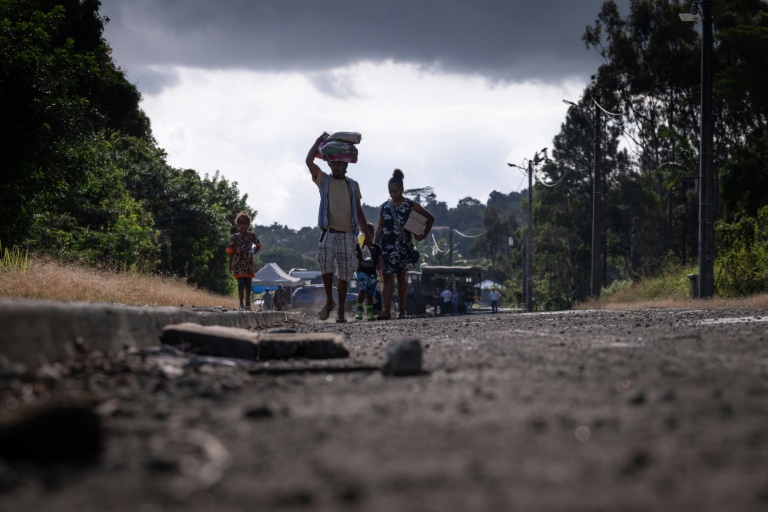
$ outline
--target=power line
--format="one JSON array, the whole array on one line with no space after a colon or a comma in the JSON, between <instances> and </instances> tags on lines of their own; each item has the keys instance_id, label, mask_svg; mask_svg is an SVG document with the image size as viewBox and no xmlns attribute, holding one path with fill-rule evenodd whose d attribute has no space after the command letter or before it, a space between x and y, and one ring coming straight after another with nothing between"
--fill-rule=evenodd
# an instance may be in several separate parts
<instances>
[{"instance_id":1,"label":"power line","mask_svg":"<svg viewBox=\"0 0 768 512\"><path fill-rule=\"evenodd\" d=\"M487 229L481 233L477 235L466 235L460 232L454 228L454 230L457 234L466 238L476 238L481 236L487 233L501 221L497 220L496 222Z\"/></svg>"},{"instance_id":2,"label":"power line","mask_svg":"<svg viewBox=\"0 0 768 512\"><path fill-rule=\"evenodd\" d=\"M431 234L436 253L446 253L450 251L448 250L450 249L440 250L435 238L434 234Z\"/></svg>"}]
</instances>

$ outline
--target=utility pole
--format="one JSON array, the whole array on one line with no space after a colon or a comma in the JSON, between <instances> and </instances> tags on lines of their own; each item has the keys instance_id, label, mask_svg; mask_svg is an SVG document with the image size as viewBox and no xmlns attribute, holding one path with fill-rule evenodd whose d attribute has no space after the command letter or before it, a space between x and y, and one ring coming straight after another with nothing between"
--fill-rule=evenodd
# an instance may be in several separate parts
<instances>
[{"instance_id":1,"label":"utility pole","mask_svg":"<svg viewBox=\"0 0 768 512\"><path fill-rule=\"evenodd\" d=\"M600 253L601 249L602 221L602 177L600 169L600 164L602 157L601 150L602 128L602 113L614 117L619 117L623 114L610 112L604 109L596 100L592 99L594 107L594 141L593 204L591 254L591 296L599 299L601 291ZM563 99L563 102L579 109L584 108L571 101Z\"/></svg>"},{"instance_id":2,"label":"utility pole","mask_svg":"<svg viewBox=\"0 0 768 512\"><path fill-rule=\"evenodd\" d=\"M533 294L532 273L533 251L533 231L532 208L533 164L530 160L528 166L528 227L526 231L526 240L527 248L525 261L527 269L525 283L526 308L528 312L533 312ZM537 153L534 160L539 158Z\"/></svg>"},{"instance_id":3,"label":"utility pole","mask_svg":"<svg viewBox=\"0 0 768 512\"><path fill-rule=\"evenodd\" d=\"M591 294L593 298L599 298L601 290L600 257L600 245L602 225L601 209L601 175L600 171L601 153L601 109L595 105L594 114L594 161L593 184L593 204L591 254Z\"/></svg>"},{"instance_id":4,"label":"utility pole","mask_svg":"<svg viewBox=\"0 0 768 512\"><path fill-rule=\"evenodd\" d=\"M450 266L454 266L454 260L453 239L453 225L449 226L449 249L450 261L449 259Z\"/></svg>"},{"instance_id":5,"label":"utility pole","mask_svg":"<svg viewBox=\"0 0 768 512\"><path fill-rule=\"evenodd\" d=\"M548 148L544 148L540 151L535 153L532 160L528 160L527 167L509 163L507 165L511 167L515 167L526 172L528 176L528 225L526 231L524 250L523 289L523 297L526 303L526 308L529 312L533 311L533 273L532 269L533 259L533 195L533 176L536 166L547 160L546 152Z\"/></svg>"},{"instance_id":6,"label":"utility pole","mask_svg":"<svg viewBox=\"0 0 768 512\"><path fill-rule=\"evenodd\" d=\"M711 64L712 64L713 31L712 26L712 0L701 0L700 5L702 17L701 94L700 160L699 184L700 188L699 221L699 287L698 294L699 298L705 298L713 296L715 291L714 272L715 245L714 240L714 196L713 155L712 101L713 93Z\"/></svg>"}]
</instances>

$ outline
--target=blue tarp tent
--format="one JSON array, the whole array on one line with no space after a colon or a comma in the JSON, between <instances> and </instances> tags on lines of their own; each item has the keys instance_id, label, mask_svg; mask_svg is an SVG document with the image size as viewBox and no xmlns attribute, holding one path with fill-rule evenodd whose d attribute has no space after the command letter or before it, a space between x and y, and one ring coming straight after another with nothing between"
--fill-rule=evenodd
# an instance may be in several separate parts
<instances>
[{"instance_id":1,"label":"blue tarp tent","mask_svg":"<svg viewBox=\"0 0 768 512\"><path fill-rule=\"evenodd\" d=\"M281 284L286 288L299 285L301 280L299 278L290 276L286 273L275 263L268 263L260 270L255 275L252 282L252 287L253 293L262 293L268 288L273 291Z\"/></svg>"}]
</instances>

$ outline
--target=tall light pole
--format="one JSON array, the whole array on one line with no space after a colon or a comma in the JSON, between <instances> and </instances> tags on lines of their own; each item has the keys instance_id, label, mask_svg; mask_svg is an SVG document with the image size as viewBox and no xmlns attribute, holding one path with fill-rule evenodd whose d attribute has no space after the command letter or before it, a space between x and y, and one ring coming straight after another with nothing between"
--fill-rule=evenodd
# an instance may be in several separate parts
<instances>
[{"instance_id":1,"label":"tall light pole","mask_svg":"<svg viewBox=\"0 0 768 512\"><path fill-rule=\"evenodd\" d=\"M594 117L594 140L593 203L592 226L592 235L591 244L592 248L591 261L591 296L599 299L601 290L600 256L602 225L602 208L601 183L602 181L600 169L601 155L601 110L595 102Z\"/></svg>"},{"instance_id":2,"label":"tall light pole","mask_svg":"<svg viewBox=\"0 0 768 512\"><path fill-rule=\"evenodd\" d=\"M526 231L526 236L527 248L525 261L526 267L525 292L526 300L526 308L528 312L533 312L533 292L532 275L533 247L533 231L532 208L533 167L529 160L528 165L528 228Z\"/></svg>"},{"instance_id":3,"label":"tall light pole","mask_svg":"<svg viewBox=\"0 0 768 512\"><path fill-rule=\"evenodd\" d=\"M599 299L601 291L601 283L600 260L602 225L602 175L600 171L600 166L602 158L601 150L602 128L601 113L615 117L621 116L621 114L607 111L593 98L594 110L594 130L593 173L593 201L592 224L591 257L591 296ZM582 108L574 102L563 99L563 102L577 108Z\"/></svg>"},{"instance_id":4,"label":"tall light pole","mask_svg":"<svg viewBox=\"0 0 768 512\"><path fill-rule=\"evenodd\" d=\"M544 148L540 151L535 153L533 160L528 161L527 167L519 166L508 162L508 166L517 168L526 172L528 176L528 227L526 231L525 244L524 276L523 293L526 303L526 308L529 312L533 311L533 283L532 285L533 237L532 204L533 174L535 171L535 166L546 160L546 154L547 148Z\"/></svg>"},{"instance_id":5,"label":"tall light pole","mask_svg":"<svg viewBox=\"0 0 768 512\"><path fill-rule=\"evenodd\" d=\"M712 14L712 0L696 0L692 3L690 13L681 13L680 17L683 21L702 22L701 81L701 109L699 189L699 259L698 298L705 298L713 296L715 291L714 272L715 247L714 238L714 208L715 188L713 168L713 129L712 106L713 89L712 82L713 25Z\"/></svg>"}]
</instances>

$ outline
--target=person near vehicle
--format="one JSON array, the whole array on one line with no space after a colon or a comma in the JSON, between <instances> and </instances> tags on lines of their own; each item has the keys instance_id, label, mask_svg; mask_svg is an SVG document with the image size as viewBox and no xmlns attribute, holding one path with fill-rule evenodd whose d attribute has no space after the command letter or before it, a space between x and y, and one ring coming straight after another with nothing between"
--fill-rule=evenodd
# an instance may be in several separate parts
<instances>
[{"instance_id":1,"label":"person near vehicle","mask_svg":"<svg viewBox=\"0 0 768 512\"><path fill-rule=\"evenodd\" d=\"M320 266L327 301L317 315L320 320L327 320L336 305L333 299L333 283L334 271L337 275L337 297L339 305L336 322L346 322L344 305L348 287L348 282L354 275L357 268L357 261L355 249L360 226L365 226L367 222L361 204L361 193L357 182L346 176L348 162L334 160L329 156L330 175L321 170L314 162L319 147L328 134L324 132L313 144L308 152L305 162L320 193L320 203L318 217L318 226L323 230L318 245L317 260ZM370 247L371 242L369 234L365 232L364 245Z\"/></svg>"},{"instance_id":2,"label":"person near vehicle","mask_svg":"<svg viewBox=\"0 0 768 512\"><path fill-rule=\"evenodd\" d=\"M469 288L464 295L464 300L465 308L467 315L472 313L473 306L475 299L473 291Z\"/></svg>"},{"instance_id":3,"label":"person near vehicle","mask_svg":"<svg viewBox=\"0 0 768 512\"><path fill-rule=\"evenodd\" d=\"M406 318L405 310L407 299L407 282L406 277L407 271L414 268L414 263L411 256L412 239L420 241L425 239L429 233L434 222L433 215L416 202L403 196L404 188L404 173L399 169L395 169L388 183L388 188L390 199L381 206L379 222L374 240L378 241L382 250L384 263L383 272L383 311L376 319L385 320L390 319L390 312L394 289L394 281L396 276L397 282L399 318ZM427 220L424 232L418 235L414 235L403 228L412 210L424 216Z\"/></svg>"},{"instance_id":4,"label":"person near vehicle","mask_svg":"<svg viewBox=\"0 0 768 512\"><path fill-rule=\"evenodd\" d=\"M381 248L378 243L372 243L370 249L366 247L361 248L359 244L355 246L358 260L358 270L356 274L356 278L359 291L358 293L355 316L357 320L362 320L364 306L367 320L374 320L373 309L376 287L378 280L378 272L383 266L383 260ZM367 222L366 226L370 237L373 238L375 232L375 228L372 222ZM363 305L367 298L367 304Z\"/></svg>"},{"instance_id":5,"label":"person near vehicle","mask_svg":"<svg viewBox=\"0 0 768 512\"><path fill-rule=\"evenodd\" d=\"M263 296L263 302L262 306L263 310L270 311L272 310L273 306L273 297L268 288L267 288Z\"/></svg>"},{"instance_id":6,"label":"person near vehicle","mask_svg":"<svg viewBox=\"0 0 768 512\"><path fill-rule=\"evenodd\" d=\"M489 297L491 301L492 313L498 313L498 310L499 302L501 298L501 295L495 288L490 292Z\"/></svg>"},{"instance_id":7,"label":"person near vehicle","mask_svg":"<svg viewBox=\"0 0 768 512\"><path fill-rule=\"evenodd\" d=\"M452 291L451 300L451 310L453 315L457 315L458 313L459 294L456 288L454 287Z\"/></svg>"},{"instance_id":8,"label":"person near vehicle","mask_svg":"<svg viewBox=\"0 0 768 512\"><path fill-rule=\"evenodd\" d=\"M433 295L434 305L434 316L437 316L440 309L440 305L442 301L440 288L439 287L435 287L435 291ZM442 315L443 314L445 313L441 311Z\"/></svg>"},{"instance_id":9,"label":"person near vehicle","mask_svg":"<svg viewBox=\"0 0 768 512\"><path fill-rule=\"evenodd\" d=\"M452 292L449 286L446 286L445 290L439 294L442 300L441 309L441 315L447 315L451 310L451 306Z\"/></svg>"},{"instance_id":10,"label":"person near vehicle","mask_svg":"<svg viewBox=\"0 0 768 512\"><path fill-rule=\"evenodd\" d=\"M254 232L249 230L251 226L251 218L248 212L240 211L235 218L235 224L238 231L233 234L226 248L229 258L229 271L237 281L238 285L239 311L251 310L252 277L255 276L252 255L261 248L261 243L258 237Z\"/></svg>"},{"instance_id":11,"label":"person near vehicle","mask_svg":"<svg viewBox=\"0 0 768 512\"><path fill-rule=\"evenodd\" d=\"M288 302L287 293L282 284L278 284L277 290L276 288L273 299L274 306L276 311L283 311Z\"/></svg>"}]
</instances>

